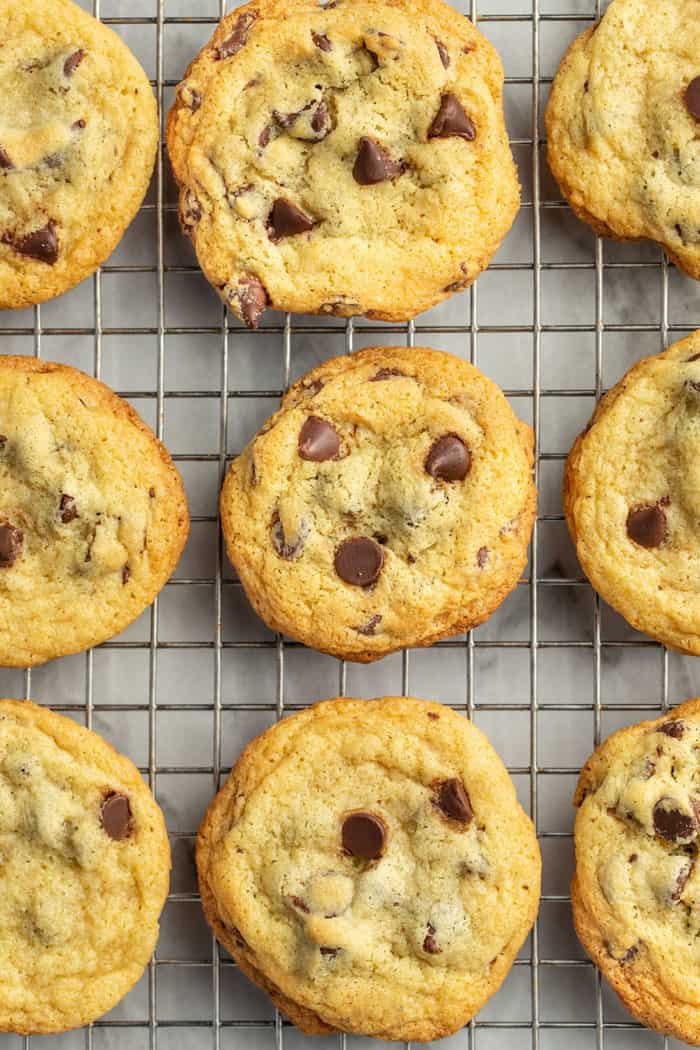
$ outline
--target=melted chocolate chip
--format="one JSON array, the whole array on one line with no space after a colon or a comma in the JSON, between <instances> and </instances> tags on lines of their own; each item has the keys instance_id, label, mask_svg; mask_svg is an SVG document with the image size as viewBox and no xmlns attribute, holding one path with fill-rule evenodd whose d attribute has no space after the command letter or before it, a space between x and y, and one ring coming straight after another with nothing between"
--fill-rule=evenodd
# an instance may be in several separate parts
<instances>
[{"instance_id":1,"label":"melted chocolate chip","mask_svg":"<svg viewBox=\"0 0 700 1050\"><path fill-rule=\"evenodd\" d=\"M401 175L404 169L402 164L394 160L386 149L374 140L368 137L361 137L357 155L353 169L353 176L356 182L361 185L372 185L395 179Z\"/></svg>"},{"instance_id":2,"label":"melted chocolate chip","mask_svg":"<svg viewBox=\"0 0 700 1050\"><path fill-rule=\"evenodd\" d=\"M66 494L62 494L60 499L59 512L61 520L64 524L68 524L78 518L78 513L75 500L72 496Z\"/></svg>"},{"instance_id":3,"label":"melted chocolate chip","mask_svg":"<svg viewBox=\"0 0 700 1050\"><path fill-rule=\"evenodd\" d=\"M313 229L315 224L313 220L294 204L285 198L277 198L274 203L267 224L270 239L274 241L307 232Z\"/></svg>"},{"instance_id":4,"label":"melted chocolate chip","mask_svg":"<svg viewBox=\"0 0 700 1050\"><path fill-rule=\"evenodd\" d=\"M477 563L479 568L484 568L488 561L490 553L488 547L481 547L477 554Z\"/></svg>"},{"instance_id":5,"label":"melted chocolate chip","mask_svg":"<svg viewBox=\"0 0 700 1050\"><path fill-rule=\"evenodd\" d=\"M7 442L7 437L4 435L0 435L0 450L1 452L4 448Z\"/></svg>"},{"instance_id":6,"label":"melted chocolate chip","mask_svg":"<svg viewBox=\"0 0 700 1050\"><path fill-rule=\"evenodd\" d=\"M0 169L9 170L14 168L14 164L6 151L1 145L0 148Z\"/></svg>"},{"instance_id":7,"label":"melted chocolate chip","mask_svg":"<svg viewBox=\"0 0 700 1050\"><path fill-rule=\"evenodd\" d=\"M656 834L667 841L674 842L690 839L696 834L698 825L696 816L685 813L675 807L674 800L669 797L664 797L656 803L653 813L653 823Z\"/></svg>"},{"instance_id":8,"label":"melted chocolate chip","mask_svg":"<svg viewBox=\"0 0 700 1050\"><path fill-rule=\"evenodd\" d=\"M305 542L306 532L303 522L300 527L298 536L295 542L291 544L287 542L283 527L278 513L276 511L273 515L271 525L271 539L273 547L279 556L285 560L292 561L299 557L303 550Z\"/></svg>"},{"instance_id":9,"label":"melted chocolate chip","mask_svg":"<svg viewBox=\"0 0 700 1050\"><path fill-rule=\"evenodd\" d=\"M450 93L442 96L440 108L428 132L428 139L437 138L459 137L472 142L476 136L475 127L455 95Z\"/></svg>"},{"instance_id":10,"label":"melted chocolate chip","mask_svg":"<svg viewBox=\"0 0 700 1050\"><path fill-rule=\"evenodd\" d=\"M333 49L333 45L328 36L323 34L312 31L311 34L314 44L321 50L325 52L329 52Z\"/></svg>"},{"instance_id":11,"label":"melted chocolate chip","mask_svg":"<svg viewBox=\"0 0 700 1050\"><path fill-rule=\"evenodd\" d=\"M369 382L379 382L393 379L399 377L405 377L406 374L397 368L381 368L374 376L370 377Z\"/></svg>"},{"instance_id":12,"label":"melted chocolate chip","mask_svg":"<svg viewBox=\"0 0 700 1050\"><path fill-rule=\"evenodd\" d=\"M81 118L73 122L71 126L71 130L77 131L78 130L83 130L86 126L86 119Z\"/></svg>"},{"instance_id":13,"label":"melted chocolate chip","mask_svg":"<svg viewBox=\"0 0 700 1050\"><path fill-rule=\"evenodd\" d=\"M325 102L321 101L316 108L311 120L311 127L317 136L316 142L324 138L330 133L331 127L331 122L330 113Z\"/></svg>"},{"instance_id":14,"label":"melted chocolate chip","mask_svg":"<svg viewBox=\"0 0 700 1050\"><path fill-rule=\"evenodd\" d=\"M309 416L300 430L298 440L298 449L300 457L305 460L313 462L322 462L337 458L340 450L340 439L334 427L326 421L316 416Z\"/></svg>"},{"instance_id":15,"label":"melted chocolate chip","mask_svg":"<svg viewBox=\"0 0 700 1050\"><path fill-rule=\"evenodd\" d=\"M342 847L344 852L349 855L369 860L375 860L381 856L385 847L387 833L385 824L379 817L371 813L363 812L356 812L348 815L344 818L342 826Z\"/></svg>"},{"instance_id":16,"label":"melted chocolate chip","mask_svg":"<svg viewBox=\"0 0 700 1050\"><path fill-rule=\"evenodd\" d=\"M457 777L441 782L437 787L436 805L448 818L467 824L473 819L473 811L469 796L462 782Z\"/></svg>"},{"instance_id":17,"label":"melted chocolate chip","mask_svg":"<svg viewBox=\"0 0 700 1050\"><path fill-rule=\"evenodd\" d=\"M319 950L321 955L333 958L337 956L339 950L336 948L325 946L320 946Z\"/></svg>"},{"instance_id":18,"label":"melted chocolate chip","mask_svg":"<svg viewBox=\"0 0 700 1050\"><path fill-rule=\"evenodd\" d=\"M427 717L432 720L439 720L440 715L434 712L427 712Z\"/></svg>"},{"instance_id":19,"label":"melted chocolate chip","mask_svg":"<svg viewBox=\"0 0 700 1050\"><path fill-rule=\"evenodd\" d=\"M239 280L237 288L232 291L230 296L231 302L237 304L242 318L247 327L255 331L259 325L259 320L269 303L267 292L262 283L256 276L249 274Z\"/></svg>"},{"instance_id":20,"label":"melted chocolate chip","mask_svg":"<svg viewBox=\"0 0 700 1050\"><path fill-rule=\"evenodd\" d=\"M450 482L464 480L471 468L471 453L462 439L456 435L444 435L432 444L425 462L425 469L429 475L437 479Z\"/></svg>"},{"instance_id":21,"label":"melted chocolate chip","mask_svg":"<svg viewBox=\"0 0 700 1050\"><path fill-rule=\"evenodd\" d=\"M335 571L340 578L347 583L355 586L366 587L371 586L378 579L384 565L384 553L380 545L370 538L360 536L343 541L336 550L334 560Z\"/></svg>"},{"instance_id":22,"label":"melted chocolate chip","mask_svg":"<svg viewBox=\"0 0 700 1050\"><path fill-rule=\"evenodd\" d=\"M56 233L56 223L50 219L46 226L31 233L18 238L8 234L3 235L2 239L3 243L9 244L16 252L53 266L58 258L58 241Z\"/></svg>"},{"instance_id":23,"label":"melted chocolate chip","mask_svg":"<svg viewBox=\"0 0 700 1050\"><path fill-rule=\"evenodd\" d=\"M122 568L122 583L124 586L128 582L131 577L131 571L128 564Z\"/></svg>"},{"instance_id":24,"label":"melted chocolate chip","mask_svg":"<svg viewBox=\"0 0 700 1050\"><path fill-rule=\"evenodd\" d=\"M685 91L684 96L684 101L688 112L696 121L700 121L700 77L696 77L690 82Z\"/></svg>"},{"instance_id":25,"label":"melted chocolate chip","mask_svg":"<svg viewBox=\"0 0 700 1050\"><path fill-rule=\"evenodd\" d=\"M439 954L443 951L438 945L435 939L436 928L429 922L427 925L427 933L424 939L423 946L424 951L429 954Z\"/></svg>"},{"instance_id":26,"label":"melted chocolate chip","mask_svg":"<svg viewBox=\"0 0 700 1050\"><path fill-rule=\"evenodd\" d=\"M304 913L309 914L310 910L304 901L300 897L296 896L291 896L291 901L296 908Z\"/></svg>"},{"instance_id":27,"label":"melted chocolate chip","mask_svg":"<svg viewBox=\"0 0 700 1050\"><path fill-rule=\"evenodd\" d=\"M264 150L269 143L272 135L273 129L273 125L267 125L261 130L258 140L259 147Z\"/></svg>"},{"instance_id":28,"label":"melted chocolate chip","mask_svg":"<svg viewBox=\"0 0 700 1050\"><path fill-rule=\"evenodd\" d=\"M79 49L74 52L65 60L63 70L65 78L70 78L81 63L85 56L85 52L83 49Z\"/></svg>"},{"instance_id":29,"label":"melted chocolate chip","mask_svg":"<svg viewBox=\"0 0 700 1050\"><path fill-rule=\"evenodd\" d=\"M656 548L662 545L666 539L668 532L666 515L660 504L638 506L629 511L626 524L627 534L632 541L645 548L650 549Z\"/></svg>"},{"instance_id":30,"label":"melted chocolate chip","mask_svg":"<svg viewBox=\"0 0 700 1050\"><path fill-rule=\"evenodd\" d=\"M102 826L109 838L116 841L120 841L129 837L133 831L132 820L132 814L129 799L124 795L113 793L106 797L102 804L100 813Z\"/></svg>"},{"instance_id":31,"label":"melted chocolate chip","mask_svg":"<svg viewBox=\"0 0 700 1050\"><path fill-rule=\"evenodd\" d=\"M675 885L671 894L671 901L675 903L679 901L685 887L693 871L694 861L689 861L680 871L676 879Z\"/></svg>"},{"instance_id":32,"label":"melted chocolate chip","mask_svg":"<svg viewBox=\"0 0 700 1050\"><path fill-rule=\"evenodd\" d=\"M8 523L2 523L0 526L0 568L7 568L12 566L17 560L21 554L23 546L23 533Z\"/></svg>"},{"instance_id":33,"label":"melted chocolate chip","mask_svg":"<svg viewBox=\"0 0 700 1050\"><path fill-rule=\"evenodd\" d=\"M447 48L441 40L435 38L435 43L442 63L445 69L449 68L450 64L450 56Z\"/></svg>"},{"instance_id":34,"label":"melted chocolate chip","mask_svg":"<svg viewBox=\"0 0 700 1050\"><path fill-rule=\"evenodd\" d=\"M244 47L247 42L249 32L251 27L258 18L258 13L255 11L249 11L240 15L235 24L232 34L214 49L215 58L218 60L228 59L236 54Z\"/></svg>"},{"instance_id":35,"label":"melted chocolate chip","mask_svg":"<svg viewBox=\"0 0 700 1050\"><path fill-rule=\"evenodd\" d=\"M358 634L365 636L374 636L376 632L376 628L382 620L382 615L376 614L369 618L369 619L365 624L355 628Z\"/></svg>"},{"instance_id":36,"label":"melted chocolate chip","mask_svg":"<svg viewBox=\"0 0 700 1050\"><path fill-rule=\"evenodd\" d=\"M687 363L691 363L700 360L700 353L696 353L687 359Z\"/></svg>"},{"instance_id":37,"label":"melted chocolate chip","mask_svg":"<svg viewBox=\"0 0 700 1050\"><path fill-rule=\"evenodd\" d=\"M685 726L683 722L679 720L672 720L663 723L657 727L657 731L675 739L682 739L685 730Z\"/></svg>"}]
</instances>

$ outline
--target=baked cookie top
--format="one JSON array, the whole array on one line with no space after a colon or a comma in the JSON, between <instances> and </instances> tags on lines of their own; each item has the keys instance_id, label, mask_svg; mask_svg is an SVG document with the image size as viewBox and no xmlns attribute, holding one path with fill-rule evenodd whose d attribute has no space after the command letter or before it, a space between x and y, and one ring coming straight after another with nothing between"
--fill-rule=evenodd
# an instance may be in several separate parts
<instances>
[{"instance_id":1,"label":"baked cookie top","mask_svg":"<svg viewBox=\"0 0 700 1050\"><path fill-rule=\"evenodd\" d=\"M169 885L170 851L163 816L135 766L97 735L64 717L26 701L0 700L0 957L4 977L0 985L0 1030L24 1033L55 1033L91 1022L115 1005L138 980L151 955L158 936L158 922Z\"/></svg>"},{"instance_id":2,"label":"baked cookie top","mask_svg":"<svg viewBox=\"0 0 700 1050\"><path fill-rule=\"evenodd\" d=\"M518 804L512 782L488 740L467 719L438 704L410 699L387 698L373 701L343 699L324 702L280 722L249 744L207 814L198 836L197 859L203 903L215 931L246 972L266 988L280 1007L306 1032L341 1030L390 1039L437 1039L460 1028L499 987L534 920L539 899L540 857L532 824Z\"/></svg>"},{"instance_id":3,"label":"baked cookie top","mask_svg":"<svg viewBox=\"0 0 700 1050\"><path fill-rule=\"evenodd\" d=\"M496 50L470 22L441 0L341 0L321 6L316 0L259 0L230 14L186 72L168 119L168 147L181 192L181 223L193 240L202 270L234 312L253 328L266 308L347 316L362 313L388 321L410 318L471 283L488 262L511 225L519 205L518 183L505 129L502 102L503 72Z\"/></svg>"},{"instance_id":4,"label":"baked cookie top","mask_svg":"<svg viewBox=\"0 0 700 1050\"><path fill-rule=\"evenodd\" d=\"M700 655L700 464L697 453L700 428L700 333L696 333L661 355L642 360L602 399L586 431L577 439L566 464L563 506L581 564L595 589L634 626L673 648Z\"/></svg>"},{"instance_id":5,"label":"baked cookie top","mask_svg":"<svg viewBox=\"0 0 700 1050\"><path fill-rule=\"evenodd\" d=\"M700 700L693 700L652 722L645 722L613 734L594 754L583 769L576 794L576 870L572 895L576 928L583 945L630 1010L642 1023L696 1045L700 1042L700 867L698 860L700 821Z\"/></svg>"},{"instance_id":6,"label":"baked cookie top","mask_svg":"<svg viewBox=\"0 0 700 1050\"><path fill-rule=\"evenodd\" d=\"M120 632L149 605L174 570L188 534L188 513L182 482L167 452L131 407L103 384L71 368L24 357L0 356L0 666L27 666L88 648Z\"/></svg>"},{"instance_id":7,"label":"baked cookie top","mask_svg":"<svg viewBox=\"0 0 700 1050\"><path fill-rule=\"evenodd\" d=\"M646 238L658 241L683 270L700 280L700 59L700 0L665 0L651 5L643 0L613 0L600 23L580 35L566 54L555 79L546 115L550 166L562 190L577 214L600 234L626 240Z\"/></svg>"},{"instance_id":8,"label":"baked cookie top","mask_svg":"<svg viewBox=\"0 0 700 1050\"><path fill-rule=\"evenodd\" d=\"M150 180L158 138L157 107L146 75L120 38L69 0L4 0L0 9L0 99L0 309L22 307L56 296L89 275L113 250L140 204Z\"/></svg>"},{"instance_id":9,"label":"baked cookie top","mask_svg":"<svg viewBox=\"0 0 700 1050\"><path fill-rule=\"evenodd\" d=\"M229 555L256 610L270 626L316 648L355 660L372 660L401 647L426 644L484 621L516 584L523 568L535 513L536 495L532 479L532 431L516 418L501 391L472 365L434 349L372 348L326 362L297 382L283 399L282 406L232 465L221 495L221 517Z\"/></svg>"}]
</instances>

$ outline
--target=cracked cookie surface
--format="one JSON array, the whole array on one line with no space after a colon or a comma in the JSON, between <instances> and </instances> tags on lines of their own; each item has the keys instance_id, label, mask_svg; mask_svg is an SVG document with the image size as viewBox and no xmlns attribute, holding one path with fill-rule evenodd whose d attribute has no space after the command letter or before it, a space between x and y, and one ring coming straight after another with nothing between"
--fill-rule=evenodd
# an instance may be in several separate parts
<instances>
[{"instance_id":1,"label":"cracked cookie surface","mask_svg":"<svg viewBox=\"0 0 700 1050\"><path fill-rule=\"evenodd\" d=\"M0 14L0 31L3 42L0 63L0 310L35 304L62 293L92 273L113 250L140 205L152 174L158 135L156 103L144 70L117 35L68 0L4 0Z\"/></svg>"},{"instance_id":2,"label":"cracked cookie surface","mask_svg":"<svg viewBox=\"0 0 700 1050\"><path fill-rule=\"evenodd\" d=\"M91 1022L112 1008L139 979L157 941L160 915L169 885L170 852L163 816L135 766L94 733L66 718L26 701L0 700L0 955L3 977L0 987L0 1030L24 1033L60 1032Z\"/></svg>"},{"instance_id":3,"label":"cracked cookie surface","mask_svg":"<svg viewBox=\"0 0 700 1050\"><path fill-rule=\"evenodd\" d=\"M483 622L516 585L524 566L536 507L536 493L532 478L532 430L515 417L502 392L471 364L434 349L371 348L324 363L298 381L284 397L281 408L232 464L221 495L221 517L228 553L255 609L268 625L318 649L353 660L371 661L404 646L425 645Z\"/></svg>"},{"instance_id":4,"label":"cracked cookie surface","mask_svg":"<svg viewBox=\"0 0 700 1050\"><path fill-rule=\"evenodd\" d=\"M697 453L700 430L700 333L696 333L660 355L642 360L602 399L587 429L577 440L569 456L564 478L564 510L580 563L594 588L633 626L673 648L700 655L700 471Z\"/></svg>"},{"instance_id":5,"label":"cracked cookie surface","mask_svg":"<svg viewBox=\"0 0 700 1050\"><path fill-rule=\"evenodd\" d=\"M644 1024L694 1045L700 1045L700 868L698 861L700 821L700 700L695 698L652 722L644 722L615 733L594 753L582 771L576 794L576 872L571 890L576 930L585 948L632 1014Z\"/></svg>"},{"instance_id":6,"label":"cracked cookie surface","mask_svg":"<svg viewBox=\"0 0 700 1050\"><path fill-rule=\"evenodd\" d=\"M462 716L439 704L404 698L326 701L283 720L248 745L208 812L198 835L197 860L203 905L215 933L241 967L303 1031L314 1034L339 1030L390 1039L434 1040L459 1029L500 986L534 920L539 900L540 856L532 824L519 805L507 771L484 735Z\"/></svg>"},{"instance_id":7,"label":"cracked cookie surface","mask_svg":"<svg viewBox=\"0 0 700 1050\"><path fill-rule=\"evenodd\" d=\"M700 79L700 0L667 0L650 6L645 0L613 0L599 24L581 34L567 52L556 76L546 114L549 163L561 189L580 219L590 224L598 234L624 240L652 239L662 245L674 262L695 279L700 279Z\"/></svg>"},{"instance_id":8,"label":"cracked cookie surface","mask_svg":"<svg viewBox=\"0 0 700 1050\"><path fill-rule=\"evenodd\" d=\"M230 14L186 72L168 119L168 148L179 187L182 228L192 237L201 267L229 307L252 328L267 307L304 313L362 314L386 320L406 320L470 284L487 264L513 222L519 203L519 188L504 124L502 102L503 70L494 48L469 22L441 0L343 0L322 6L314 0L260 0Z\"/></svg>"},{"instance_id":9,"label":"cracked cookie surface","mask_svg":"<svg viewBox=\"0 0 700 1050\"><path fill-rule=\"evenodd\" d=\"M28 666L91 647L120 632L150 604L174 570L188 534L188 513L182 482L168 453L129 405L103 384L72 368L23 357L0 356L0 666Z\"/></svg>"}]
</instances>

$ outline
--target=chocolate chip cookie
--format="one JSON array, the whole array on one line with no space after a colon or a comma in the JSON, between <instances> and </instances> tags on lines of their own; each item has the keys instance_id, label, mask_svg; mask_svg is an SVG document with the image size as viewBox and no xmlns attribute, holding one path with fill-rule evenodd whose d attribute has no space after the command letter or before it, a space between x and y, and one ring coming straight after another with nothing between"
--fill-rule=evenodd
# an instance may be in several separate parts
<instances>
[{"instance_id":1,"label":"chocolate chip cookie","mask_svg":"<svg viewBox=\"0 0 700 1050\"><path fill-rule=\"evenodd\" d=\"M166 450L127 403L98 381L71 368L24 357L0 356L0 666L27 666L86 649L120 632L152 602L175 568L188 533L188 512L182 482Z\"/></svg>"},{"instance_id":2,"label":"chocolate chip cookie","mask_svg":"<svg viewBox=\"0 0 700 1050\"><path fill-rule=\"evenodd\" d=\"M532 478L532 429L517 420L501 391L472 365L434 349L372 348L326 362L298 381L283 399L282 406L232 465L221 495L221 516L228 552L254 608L270 627L334 655L358 661L371 661L404 646L426 645L484 622L516 585L524 565L536 507L536 493Z\"/></svg>"},{"instance_id":3,"label":"chocolate chip cookie","mask_svg":"<svg viewBox=\"0 0 700 1050\"><path fill-rule=\"evenodd\" d=\"M92 273L112 252L139 207L150 180L158 138L158 121L155 101L147 77L133 55L114 32L91 17L70 0L4 0L0 9L0 99L0 309L23 307L59 295Z\"/></svg>"},{"instance_id":4,"label":"chocolate chip cookie","mask_svg":"<svg viewBox=\"0 0 700 1050\"><path fill-rule=\"evenodd\" d=\"M0 963L4 975L0 986L0 1030L21 1033L54 1033L90 1023L113 1007L137 983L154 949L169 883L170 851L163 816L135 766L94 733L66 718L26 701L0 700Z\"/></svg>"},{"instance_id":5,"label":"chocolate chip cookie","mask_svg":"<svg viewBox=\"0 0 700 1050\"><path fill-rule=\"evenodd\" d=\"M468 21L442 0L340 0L322 5L313 0L256 0L226 17L184 76L168 119L168 148L180 190L180 224L193 241L202 270L232 311L253 329L266 309L347 316L360 314L393 322L410 318L471 284L488 263L512 224L519 205L519 187L504 124L502 101L503 71L495 48Z\"/></svg>"},{"instance_id":6,"label":"chocolate chip cookie","mask_svg":"<svg viewBox=\"0 0 700 1050\"><path fill-rule=\"evenodd\" d=\"M700 1045L700 984L697 977L700 959L700 867L698 863L700 823L700 700L692 700L654 722L644 722L614 734L595 752L582 771L576 795L576 871L572 888L574 918L579 939L631 1013L642 1023L692 1045Z\"/></svg>"},{"instance_id":7,"label":"chocolate chip cookie","mask_svg":"<svg viewBox=\"0 0 700 1050\"><path fill-rule=\"evenodd\" d=\"M197 860L203 906L216 936L233 955L243 972L268 992L277 1006L305 1033L351 1032L393 1040L433 1040L454 1032L479 1010L502 983L534 920L539 902L540 856L532 824L519 805L507 771L484 735L462 716L438 704L413 699L388 698L370 701L342 699L322 702L275 725L246 748L223 789L212 802L198 835Z\"/></svg>"},{"instance_id":8,"label":"chocolate chip cookie","mask_svg":"<svg viewBox=\"0 0 700 1050\"><path fill-rule=\"evenodd\" d=\"M601 235L621 240L651 239L662 245L672 260L693 278L700 279L700 58L700 21L695 0L668 0L650 5L646 0L613 0L601 21L578 37L564 58L555 79L546 115L550 165L563 193L578 216Z\"/></svg>"},{"instance_id":9,"label":"chocolate chip cookie","mask_svg":"<svg viewBox=\"0 0 700 1050\"><path fill-rule=\"evenodd\" d=\"M587 429L577 440L569 456L564 480L564 509L579 560L594 589L635 627L672 648L700 656L700 464L697 453L700 422L700 333L696 333L661 355L642 360L602 399Z\"/></svg>"}]
</instances>

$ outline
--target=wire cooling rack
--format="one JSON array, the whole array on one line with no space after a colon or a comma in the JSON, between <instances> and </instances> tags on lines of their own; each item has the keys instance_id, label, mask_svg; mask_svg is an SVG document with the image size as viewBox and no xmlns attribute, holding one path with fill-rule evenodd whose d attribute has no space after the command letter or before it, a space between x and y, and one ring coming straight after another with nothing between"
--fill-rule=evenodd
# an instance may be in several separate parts
<instances>
[{"instance_id":1,"label":"wire cooling rack","mask_svg":"<svg viewBox=\"0 0 700 1050\"><path fill-rule=\"evenodd\" d=\"M249 333L225 313L197 269L190 247L177 229L176 198L165 153L161 150L151 193L121 245L95 278L43 307L0 315L0 352L32 354L78 366L102 378L129 399L173 452L186 482L193 518L192 537L176 574L153 607L120 637L94 651L27 672L0 671L0 695L31 696L98 730L139 764L166 812L174 858L173 880L156 955L139 986L107 1017L87 1029L51 1038L0 1036L0 1048L127 1050L358 1050L371 1042L341 1037L309 1041L284 1021L215 944L200 913L193 862L194 837L201 815L245 741L292 709L328 696L406 693L440 699L475 719L489 734L510 768L522 802L536 821L544 859L544 894L538 923L501 991L463 1032L440 1045L452 1050L631 1050L682 1045L636 1027L585 959L572 930L569 901L573 813L570 800L580 766L597 742L611 731L700 692L700 663L668 652L633 631L593 595L576 562L561 514L560 480L566 452L601 394L638 358L656 352L700 324L700 290L666 263L657 248L603 243L573 218L546 169L541 119L552 76L567 43L602 13L600 0L454 0L498 46L506 64L506 113L523 185L523 209L496 261L472 289L405 326L269 314L258 333ZM375 343L396 342L445 348L476 363L505 389L517 412L535 425L540 508L526 577L490 622L471 634L368 666L346 665L270 634L252 613L222 551L216 514L218 488L228 462L276 405L287 384L324 358ZM219 0L83 0L83 5L118 31L146 66L164 113L186 64L209 36L222 11Z\"/></svg>"}]
</instances>

